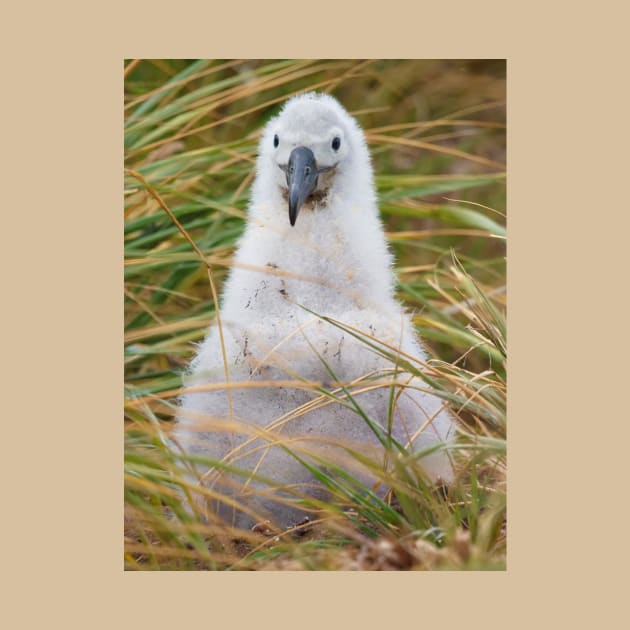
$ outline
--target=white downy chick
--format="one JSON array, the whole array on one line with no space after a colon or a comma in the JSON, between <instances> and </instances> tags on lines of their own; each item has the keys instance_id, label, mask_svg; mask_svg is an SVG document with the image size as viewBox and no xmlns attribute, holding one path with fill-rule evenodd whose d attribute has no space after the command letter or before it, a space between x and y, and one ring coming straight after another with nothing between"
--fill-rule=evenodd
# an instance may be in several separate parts
<instances>
[{"instance_id":1,"label":"white downy chick","mask_svg":"<svg viewBox=\"0 0 630 630\"><path fill-rule=\"evenodd\" d=\"M345 330L317 316L327 317L359 330L417 359L426 360L409 318L395 298L392 262L379 216L369 154L361 128L332 96L309 93L289 99L279 115L268 122L261 140L246 229L238 245L232 270L224 289L220 311L230 383L251 385L185 393L181 398L174 438L185 451L224 462L214 470L198 469L204 484L230 500L212 503L213 512L236 527L247 527L264 518L283 528L302 520L307 512L296 502L296 493L322 499L326 493L306 467L284 448L283 444L317 468L325 461L339 463L370 488L375 476L338 445L342 442L378 462L383 460L383 448L370 425L348 402L336 403L326 399L312 406L318 392L288 384L250 387L260 382L301 380L319 382L332 392L337 382L346 384L362 377L394 368L392 362ZM423 380L399 373L397 381L410 386L399 389L393 414L389 414L391 386L352 395L364 414L405 447L417 452L455 436L455 421ZM226 375L219 331L213 324L194 359L185 385L200 386L225 383ZM420 459L424 470L433 481L451 482L454 473L447 452L439 450ZM228 475L223 463L245 471L245 476ZM235 510L233 500L244 508Z\"/></svg>"}]
</instances>

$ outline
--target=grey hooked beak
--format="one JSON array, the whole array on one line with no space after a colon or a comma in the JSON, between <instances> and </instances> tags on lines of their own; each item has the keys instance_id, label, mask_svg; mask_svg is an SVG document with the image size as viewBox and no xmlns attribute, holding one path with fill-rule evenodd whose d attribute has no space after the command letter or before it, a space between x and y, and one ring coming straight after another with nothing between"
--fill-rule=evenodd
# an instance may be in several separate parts
<instances>
[{"instance_id":1,"label":"grey hooked beak","mask_svg":"<svg viewBox=\"0 0 630 630\"><path fill-rule=\"evenodd\" d=\"M291 152L286 170L286 175L288 188L289 208L289 218L291 226L294 226L299 211L306 200L315 190L317 186L319 173L313 152L307 147L300 146L296 148Z\"/></svg>"}]
</instances>

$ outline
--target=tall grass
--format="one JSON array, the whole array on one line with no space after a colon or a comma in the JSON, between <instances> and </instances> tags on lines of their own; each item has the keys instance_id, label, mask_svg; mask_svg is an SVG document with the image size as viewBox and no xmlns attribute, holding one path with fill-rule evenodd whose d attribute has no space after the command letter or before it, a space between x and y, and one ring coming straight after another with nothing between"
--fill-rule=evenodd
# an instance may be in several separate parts
<instances>
[{"instance_id":1,"label":"tall grass","mask_svg":"<svg viewBox=\"0 0 630 630\"><path fill-rule=\"evenodd\" d=\"M130 569L500 569L505 567L506 461L505 195L504 65L500 62L296 60L144 60L125 63L125 568ZM359 484L351 468L312 470L337 498L335 502L310 501L312 521L288 531L231 532L211 518L185 508L181 499L199 490L189 474L196 459L179 451L169 439L176 397L194 348L216 317L216 298L229 269L234 245L242 231L260 130L290 94L311 89L327 91L338 97L364 128L373 158L382 215L397 262L399 298L414 312L414 323L434 356L425 366L412 357L392 358L392 370L371 380L336 389L307 384L323 405L334 399L351 406L360 387L391 386L393 376L401 372L418 376L437 389L461 424L461 438L449 448L457 463L457 479L448 489L435 490L424 479L417 457L404 452L384 467L352 451L349 458L371 467L381 482L394 490L384 498ZM386 356L390 351L379 340L348 330Z\"/></svg>"}]
</instances>

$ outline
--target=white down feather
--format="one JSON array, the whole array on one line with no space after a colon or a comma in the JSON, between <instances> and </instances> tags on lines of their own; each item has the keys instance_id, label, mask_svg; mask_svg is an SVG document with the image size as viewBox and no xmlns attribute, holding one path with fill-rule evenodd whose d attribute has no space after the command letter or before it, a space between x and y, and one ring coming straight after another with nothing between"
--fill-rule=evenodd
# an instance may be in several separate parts
<instances>
[{"instance_id":1,"label":"white down feather","mask_svg":"<svg viewBox=\"0 0 630 630\"><path fill-rule=\"evenodd\" d=\"M331 390L335 384L322 359L327 362L339 382L348 383L367 374L393 368L392 363L347 332L309 312L328 317L360 330L421 360L427 359L408 316L395 298L392 260L380 221L368 149L361 128L336 100L328 95L306 94L289 99L279 115L268 122L261 139L246 228L235 255L233 268L224 288L220 309L230 383L301 380L320 382ZM223 504L213 504L212 510L238 527L248 527L262 517L283 527L299 522L306 512L278 487L290 488L317 497L326 496L307 469L278 445L269 447L270 440L292 438L291 449L310 449L325 459L343 464L369 486L373 476L329 440L351 443L366 455L382 458L382 447L365 420L354 411L336 402L298 415L230 456L232 449L243 444L247 434L266 427L319 396L312 389L273 386L262 388L235 387L185 393L181 398L174 438L185 451L220 460L274 482L273 490L261 482L242 479L231 487L230 476L200 467L204 483L244 504L245 511L234 510ZM454 437L455 424L440 398L429 392L423 380L399 374L398 380L409 384L398 398L391 429L394 439L416 451ZM281 167L287 164L291 151L299 145L310 148L318 165L336 167L319 176L320 197L301 208L294 226L290 225L287 207L287 176ZM218 328L213 324L199 349L186 380L187 387L225 384L225 369ZM363 411L387 431L390 388L385 387L355 396ZM449 482L454 474L447 452L440 450L420 460L430 479ZM336 151L331 141L336 137L341 141Z\"/></svg>"}]
</instances>

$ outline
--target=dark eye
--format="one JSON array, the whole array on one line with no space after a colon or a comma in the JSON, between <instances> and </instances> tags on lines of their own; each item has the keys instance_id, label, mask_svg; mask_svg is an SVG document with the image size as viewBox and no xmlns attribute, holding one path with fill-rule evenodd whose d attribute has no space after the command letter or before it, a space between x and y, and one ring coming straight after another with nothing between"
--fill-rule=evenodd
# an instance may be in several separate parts
<instances>
[{"instance_id":1,"label":"dark eye","mask_svg":"<svg viewBox=\"0 0 630 630\"><path fill-rule=\"evenodd\" d=\"M340 138L336 136L332 141L332 148L335 152L336 151L339 149L341 143L341 139Z\"/></svg>"},{"instance_id":2,"label":"dark eye","mask_svg":"<svg viewBox=\"0 0 630 630\"><path fill-rule=\"evenodd\" d=\"M273 139L274 147L276 147L277 148L279 144L279 138L277 134L275 134Z\"/></svg>"}]
</instances>

